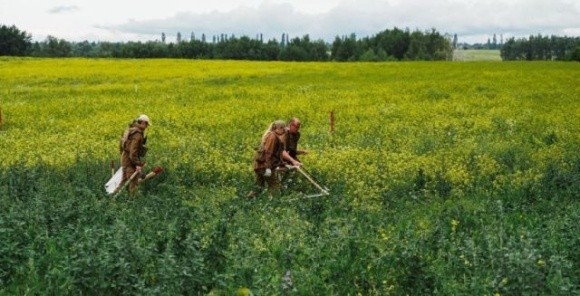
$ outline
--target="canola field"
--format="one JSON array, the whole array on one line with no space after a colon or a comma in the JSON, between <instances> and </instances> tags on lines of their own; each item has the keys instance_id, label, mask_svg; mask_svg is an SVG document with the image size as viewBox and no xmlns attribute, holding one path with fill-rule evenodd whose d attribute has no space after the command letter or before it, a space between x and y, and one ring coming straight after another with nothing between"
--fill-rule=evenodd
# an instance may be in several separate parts
<instances>
[{"instance_id":1,"label":"canola field","mask_svg":"<svg viewBox=\"0 0 580 296\"><path fill-rule=\"evenodd\" d=\"M488 62L304 63L179 60L42 59L0 58L0 294L228 295L250 291L255 295L500 295L535 294L572 295L580 292L580 226L580 153L580 63L539 62ZM295 116L302 120L300 147L311 152L300 158L306 168L331 191L329 196L304 197L318 190L296 173L280 197L245 198L253 183L251 160L264 130L272 121ZM148 132L148 167L163 166L165 173L143 184L134 198L123 195L113 200L105 194L104 184L111 175L110 161L119 166L118 141L128 122L143 112L153 120ZM334 118L331 132L330 113Z\"/></svg>"}]
</instances>

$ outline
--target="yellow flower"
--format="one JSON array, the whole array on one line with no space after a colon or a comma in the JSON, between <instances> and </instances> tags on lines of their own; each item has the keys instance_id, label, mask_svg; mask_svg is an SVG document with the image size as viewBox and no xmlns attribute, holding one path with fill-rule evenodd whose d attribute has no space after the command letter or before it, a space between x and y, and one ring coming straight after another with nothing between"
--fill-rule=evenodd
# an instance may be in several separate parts
<instances>
[{"instance_id":1,"label":"yellow flower","mask_svg":"<svg viewBox=\"0 0 580 296\"><path fill-rule=\"evenodd\" d=\"M454 219L451 220L452 232L456 232L457 226L459 225L459 221Z\"/></svg>"},{"instance_id":2,"label":"yellow flower","mask_svg":"<svg viewBox=\"0 0 580 296\"><path fill-rule=\"evenodd\" d=\"M243 288L239 288L236 292L236 296L250 296L254 294L248 288L242 287Z\"/></svg>"},{"instance_id":3,"label":"yellow flower","mask_svg":"<svg viewBox=\"0 0 580 296\"><path fill-rule=\"evenodd\" d=\"M540 258L537 262L537 265L541 267L544 267L545 265L545 261L541 259Z\"/></svg>"}]
</instances>

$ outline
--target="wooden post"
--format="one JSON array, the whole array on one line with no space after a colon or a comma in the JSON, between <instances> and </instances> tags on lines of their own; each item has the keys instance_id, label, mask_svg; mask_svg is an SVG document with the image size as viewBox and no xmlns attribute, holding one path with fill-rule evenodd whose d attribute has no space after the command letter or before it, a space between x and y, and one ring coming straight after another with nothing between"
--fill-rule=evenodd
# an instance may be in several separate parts
<instances>
[{"instance_id":1,"label":"wooden post","mask_svg":"<svg viewBox=\"0 0 580 296\"><path fill-rule=\"evenodd\" d=\"M334 115L334 111L331 111L329 117L329 123L330 127L329 130L331 134L334 132L335 120Z\"/></svg>"}]
</instances>

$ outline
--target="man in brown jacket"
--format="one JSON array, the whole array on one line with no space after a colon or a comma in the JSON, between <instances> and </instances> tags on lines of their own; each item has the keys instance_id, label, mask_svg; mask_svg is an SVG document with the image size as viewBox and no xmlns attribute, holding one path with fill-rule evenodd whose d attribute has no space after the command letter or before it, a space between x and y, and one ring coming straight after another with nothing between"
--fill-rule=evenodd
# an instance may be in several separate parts
<instances>
[{"instance_id":1,"label":"man in brown jacket","mask_svg":"<svg viewBox=\"0 0 580 296\"><path fill-rule=\"evenodd\" d=\"M296 117L294 117L289 120L287 128L285 130L285 150L283 153L283 159L290 165L296 167L303 166L297 156L309 153L305 150L298 149L298 142L300 139L300 131L301 121ZM304 185L298 183L300 179L296 179L295 170L291 169L286 169L288 170L281 171L281 181L283 189L296 189Z\"/></svg>"},{"instance_id":2,"label":"man in brown jacket","mask_svg":"<svg viewBox=\"0 0 580 296\"><path fill-rule=\"evenodd\" d=\"M133 121L125 131L120 142L121 164L123 171L123 179L121 184L123 184L131 179L128 187L130 194L134 194L138 184L142 168L145 164L142 158L144 158L147 151L146 142L146 138L144 135L144 131L150 126L151 122L147 115L141 115Z\"/></svg>"},{"instance_id":3,"label":"man in brown jacket","mask_svg":"<svg viewBox=\"0 0 580 296\"><path fill-rule=\"evenodd\" d=\"M289 162L294 166L300 166L301 164L297 156L303 154L307 154L309 151L298 149L298 142L300 138L300 131L301 121L296 117L294 117L289 120L288 125L286 129L285 142L285 152L283 158Z\"/></svg>"}]
</instances>

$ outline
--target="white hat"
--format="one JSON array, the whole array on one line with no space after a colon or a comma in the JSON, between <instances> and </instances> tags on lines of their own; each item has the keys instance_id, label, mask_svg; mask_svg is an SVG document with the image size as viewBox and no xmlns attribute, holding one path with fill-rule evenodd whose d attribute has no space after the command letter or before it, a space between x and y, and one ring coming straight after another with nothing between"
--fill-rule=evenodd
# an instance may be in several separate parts
<instances>
[{"instance_id":1,"label":"white hat","mask_svg":"<svg viewBox=\"0 0 580 296\"><path fill-rule=\"evenodd\" d=\"M144 114L141 115L135 120L140 121L144 121L148 123L148 125L152 125L152 124L148 116Z\"/></svg>"}]
</instances>

